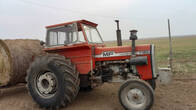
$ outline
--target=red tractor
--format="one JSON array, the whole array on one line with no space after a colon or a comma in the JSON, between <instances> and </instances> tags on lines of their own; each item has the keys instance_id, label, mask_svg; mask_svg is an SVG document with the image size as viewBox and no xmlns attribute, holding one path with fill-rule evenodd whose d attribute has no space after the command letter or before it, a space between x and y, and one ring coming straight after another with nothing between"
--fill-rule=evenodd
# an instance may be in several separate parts
<instances>
[{"instance_id":1,"label":"red tractor","mask_svg":"<svg viewBox=\"0 0 196 110\"><path fill-rule=\"evenodd\" d=\"M147 110L151 108L154 102L154 98L153 89L155 89L155 80L157 76L155 72L155 66L154 45L151 44L135 46L136 35L137 31L132 29L131 33L130 40L132 40L132 46L124 46L106 47L97 28L97 24L86 20L79 20L55 25L47 26L46 43L41 43L45 46L44 50L46 54L35 57L35 58L28 70L27 81L27 86L29 91L35 102L36 102L42 107L48 109L58 109L61 107L65 107L75 99L78 93L80 88L85 88L92 89L106 82L123 82L123 83L119 90L119 100L123 107L128 110ZM118 33L119 29L117 31L117 35L121 35Z\"/></svg>"}]
</instances>

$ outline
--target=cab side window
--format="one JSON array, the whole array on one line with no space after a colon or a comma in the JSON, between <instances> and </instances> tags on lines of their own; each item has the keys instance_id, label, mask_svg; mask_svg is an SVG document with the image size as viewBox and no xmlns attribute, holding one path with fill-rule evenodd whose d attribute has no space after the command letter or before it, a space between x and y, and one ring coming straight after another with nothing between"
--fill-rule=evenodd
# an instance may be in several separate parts
<instances>
[{"instance_id":1,"label":"cab side window","mask_svg":"<svg viewBox=\"0 0 196 110\"><path fill-rule=\"evenodd\" d=\"M49 32L49 44L52 45L57 45L57 32Z\"/></svg>"}]
</instances>

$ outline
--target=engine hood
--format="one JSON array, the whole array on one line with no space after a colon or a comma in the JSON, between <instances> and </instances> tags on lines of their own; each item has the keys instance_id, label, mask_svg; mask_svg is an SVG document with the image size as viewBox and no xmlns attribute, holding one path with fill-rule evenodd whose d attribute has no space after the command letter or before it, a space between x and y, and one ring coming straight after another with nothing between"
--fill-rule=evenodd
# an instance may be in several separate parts
<instances>
[{"instance_id":1,"label":"engine hood","mask_svg":"<svg viewBox=\"0 0 196 110\"><path fill-rule=\"evenodd\" d=\"M131 54L131 50L132 50L131 46L117 46L113 47L96 47L95 50L95 58L98 60L105 59L106 57L108 61L109 60L113 60L126 59L130 58ZM136 50L135 54L137 55L141 55L150 54L150 46L152 45L148 44L146 45L138 45L136 46ZM110 58L110 59L109 59L107 58Z\"/></svg>"}]
</instances>

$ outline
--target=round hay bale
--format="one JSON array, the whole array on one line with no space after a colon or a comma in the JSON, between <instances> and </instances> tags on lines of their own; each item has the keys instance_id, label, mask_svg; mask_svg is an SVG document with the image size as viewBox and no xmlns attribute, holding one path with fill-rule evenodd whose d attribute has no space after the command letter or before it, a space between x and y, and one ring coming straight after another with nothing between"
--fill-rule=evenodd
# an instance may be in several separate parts
<instances>
[{"instance_id":1,"label":"round hay bale","mask_svg":"<svg viewBox=\"0 0 196 110\"><path fill-rule=\"evenodd\" d=\"M42 48L44 48L40 45L40 41L38 40L16 39L18 40L0 40L0 86L14 85L21 82L25 82L26 72L29 66L33 59L33 56L35 56L39 55L43 53Z\"/></svg>"}]
</instances>

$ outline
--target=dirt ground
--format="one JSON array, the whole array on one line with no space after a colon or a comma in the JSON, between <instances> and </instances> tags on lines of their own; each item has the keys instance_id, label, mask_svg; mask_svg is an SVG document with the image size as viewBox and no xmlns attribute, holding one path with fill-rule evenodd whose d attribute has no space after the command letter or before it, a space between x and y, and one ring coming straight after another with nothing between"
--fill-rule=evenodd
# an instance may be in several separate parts
<instances>
[{"instance_id":1,"label":"dirt ground","mask_svg":"<svg viewBox=\"0 0 196 110\"><path fill-rule=\"evenodd\" d=\"M173 82L168 85L163 85L157 84L158 86L156 90L155 91L155 103L152 109L153 110L196 110L196 74L190 74L188 75L175 75L173 78ZM97 88L90 92L80 92L79 95L75 101L66 108L61 109L64 110L123 110L123 109L119 103L117 94L120 84L105 84L102 86ZM17 87L16 87L9 89L5 89L1 90L0 101L0 110L41 110L36 103L32 100L31 96L29 96L27 91L25 87L21 86Z\"/></svg>"}]
</instances>

